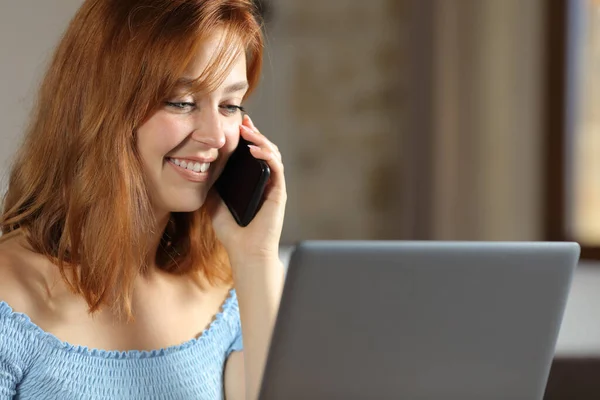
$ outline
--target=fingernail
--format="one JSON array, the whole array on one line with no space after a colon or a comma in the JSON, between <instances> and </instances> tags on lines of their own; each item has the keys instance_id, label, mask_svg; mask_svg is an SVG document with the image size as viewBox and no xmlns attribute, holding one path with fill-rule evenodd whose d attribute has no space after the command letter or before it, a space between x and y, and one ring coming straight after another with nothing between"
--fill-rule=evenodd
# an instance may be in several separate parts
<instances>
[{"instance_id":1,"label":"fingernail","mask_svg":"<svg viewBox=\"0 0 600 400\"><path fill-rule=\"evenodd\" d=\"M249 133L254 133L254 131L250 128L245 125L240 125L241 128L245 131Z\"/></svg>"},{"instance_id":2,"label":"fingernail","mask_svg":"<svg viewBox=\"0 0 600 400\"><path fill-rule=\"evenodd\" d=\"M246 115L248 118L249 123L251 124L252 128L256 128L255 127L252 120L249 115Z\"/></svg>"},{"instance_id":3,"label":"fingernail","mask_svg":"<svg viewBox=\"0 0 600 400\"><path fill-rule=\"evenodd\" d=\"M247 145L250 149L259 150L260 150L260 147L259 147L255 145L249 144Z\"/></svg>"}]
</instances>

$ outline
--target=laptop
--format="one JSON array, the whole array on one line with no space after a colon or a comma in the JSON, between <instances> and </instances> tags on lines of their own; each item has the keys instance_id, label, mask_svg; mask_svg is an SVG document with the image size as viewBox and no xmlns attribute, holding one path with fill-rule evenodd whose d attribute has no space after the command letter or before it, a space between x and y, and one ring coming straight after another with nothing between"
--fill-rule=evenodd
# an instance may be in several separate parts
<instances>
[{"instance_id":1,"label":"laptop","mask_svg":"<svg viewBox=\"0 0 600 400\"><path fill-rule=\"evenodd\" d=\"M419 242L375 241L308 241L298 244L291 256L260 393L260 400L381 399L440 400L458 399L463 400L542 400L574 271L579 258L580 246L576 243L551 242Z\"/></svg>"}]
</instances>

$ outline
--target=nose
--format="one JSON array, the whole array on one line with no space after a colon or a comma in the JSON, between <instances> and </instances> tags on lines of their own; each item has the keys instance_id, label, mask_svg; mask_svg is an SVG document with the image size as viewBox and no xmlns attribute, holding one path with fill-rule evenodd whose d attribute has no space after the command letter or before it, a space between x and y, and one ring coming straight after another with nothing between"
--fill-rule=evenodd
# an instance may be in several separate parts
<instances>
[{"instance_id":1,"label":"nose","mask_svg":"<svg viewBox=\"0 0 600 400\"><path fill-rule=\"evenodd\" d=\"M221 119L218 110L214 111L209 109L204 109L199 112L195 122L194 130L192 133L191 138L196 141L212 148L220 149L225 145L226 139L225 133Z\"/></svg>"}]
</instances>

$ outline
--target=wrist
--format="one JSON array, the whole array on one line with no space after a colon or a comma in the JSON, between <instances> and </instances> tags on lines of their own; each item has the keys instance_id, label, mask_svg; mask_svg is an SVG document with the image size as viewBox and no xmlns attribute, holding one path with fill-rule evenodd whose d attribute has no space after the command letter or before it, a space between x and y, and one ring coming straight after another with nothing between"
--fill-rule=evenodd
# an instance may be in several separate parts
<instances>
[{"instance_id":1,"label":"wrist","mask_svg":"<svg viewBox=\"0 0 600 400\"><path fill-rule=\"evenodd\" d=\"M278 249L274 250L263 250L251 252L247 251L239 252L228 252L229 260L232 268L238 268L238 266L245 268L248 266L253 266L258 267L262 265L269 265L281 262Z\"/></svg>"},{"instance_id":2,"label":"wrist","mask_svg":"<svg viewBox=\"0 0 600 400\"><path fill-rule=\"evenodd\" d=\"M279 268L284 266L281 260L278 256L272 257L250 257L230 258L230 262L231 268L235 271L263 269L266 269L274 267Z\"/></svg>"},{"instance_id":3,"label":"wrist","mask_svg":"<svg viewBox=\"0 0 600 400\"><path fill-rule=\"evenodd\" d=\"M282 262L278 260L257 264L242 264L232 270L234 285L241 300L248 296L255 296L280 297L285 279L285 269Z\"/></svg>"}]
</instances>

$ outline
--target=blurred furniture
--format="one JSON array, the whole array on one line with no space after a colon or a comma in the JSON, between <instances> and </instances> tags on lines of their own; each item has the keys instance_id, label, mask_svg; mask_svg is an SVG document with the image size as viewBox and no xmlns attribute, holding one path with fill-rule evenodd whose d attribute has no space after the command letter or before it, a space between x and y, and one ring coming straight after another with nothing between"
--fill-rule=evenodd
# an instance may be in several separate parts
<instances>
[{"instance_id":1,"label":"blurred furniture","mask_svg":"<svg viewBox=\"0 0 600 400\"><path fill-rule=\"evenodd\" d=\"M600 399L600 357L562 357L558 356L553 363L546 389L544 400L596 400Z\"/></svg>"},{"instance_id":2,"label":"blurred furniture","mask_svg":"<svg viewBox=\"0 0 600 400\"><path fill-rule=\"evenodd\" d=\"M584 262L580 263L575 275L556 350L555 358L550 372L544 400L600 400L600 315L598 311L600 304L600 263Z\"/></svg>"}]
</instances>

